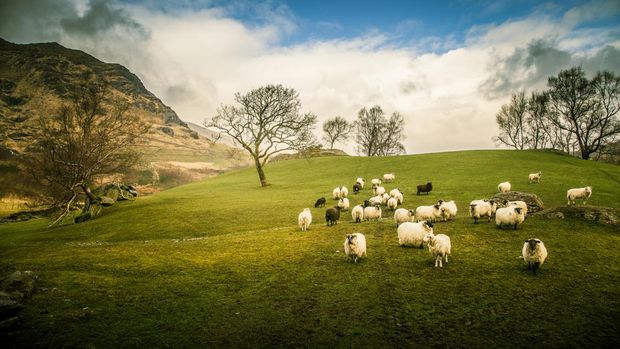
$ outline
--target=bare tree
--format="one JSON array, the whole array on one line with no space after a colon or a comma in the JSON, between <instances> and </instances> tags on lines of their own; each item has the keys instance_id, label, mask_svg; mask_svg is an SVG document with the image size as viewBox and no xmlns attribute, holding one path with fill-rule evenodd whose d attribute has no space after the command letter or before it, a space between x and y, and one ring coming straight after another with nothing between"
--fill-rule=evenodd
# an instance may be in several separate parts
<instances>
[{"instance_id":1,"label":"bare tree","mask_svg":"<svg viewBox=\"0 0 620 349\"><path fill-rule=\"evenodd\" d=\"M497 142L518 149L524 149L524 148L528 142L525 127L526 129L526 121L527 101L524 92L520 92L512 95L511 102L502 106L499 113L496 116L496 121L500 130L499 136L493 138Z\"/></svg>"},{"instance_id":2,"label":"bare tree","mask_svg":"<svg viewBox=\"0 0 620 349\"><path fill-rule=\"evenodd\" d=\"M401 142L404 138L404 119L399 113L394 112L388 121L384 116L384 113L380 106L376 105L369 109L363 108L358 112L358 117L353 126L355 131L358 153L368 156L382 156L395 155L405 153L405 148Z\"/></svg>"},{"instance_id":3,"label":"bare tree","mask_svg":"<svg viewBox=\"0 0 620 349\"><path fill-rule=\"evenodd\" d=\"M138 142L141 136L147 132L149 127L140 120L137 116L127 113L128 107L124 102L110 98L106 84L89 83L78 86L70 103L64 105L56 112L50 115L39 115L37 127L33 130L35 135L28 161L31 172L47 191L47 195L53 199L53 205L62 209L59 215L52 225L56 224L67 216L80 195L85 195L85 205L82 211L82 221L92 217L98 210L99 199L91 193L91 186L98 177L121 172L132 166L140 155L132 146Z\"/></svg>"},{"instance_id":4,"label":"bare tree","mask_svg":"<svg viewBox=\"0 0 620 349\"><path fill-rule=\"evenodd\" d=\"M334 144L338 141L345 141L349 138L349 133L352 127L345 119L340 116L336 116L335 118L329 119L323 123L323 129L324 133L323 138L326 142L330 144L330 149L334 149Z\"/></svg>"},{"instance_id":5,"label":"bare tree","mask_svg":"<svg viewBox=\"0 0 620 349\"><path fill-rule=\"evenodd\" d=\"M549 134L545 131L549 126L546 118L547 112L548 96L544 93L533 92L527 102L526 111L527 109L527 114L525 122L526 144L531 149L542 149L546 148L549 142Z\"/></svg>"},{"instance_id":6,"label":"bare tree","mask_svg":"<svg viewBox=\"0 0 620 349\"><path fill-rule=\"evenodd\" d=\"M616 115L618 111L617 105L619 89L617 77L610 73L599 73L593 81L589 81L580 67L561 71L557 77L548 78L550 110L549 117L554 126L572 135L578 146L582 159L589 159L592 153L598 151L603 144L612 140L620 131Z\"/></svg>"},{"instance_id":7,"label":"bare tree","mask_svg":"<svg viewBox=\"0 0 620 349\"><path fill-rule=\"evenodd\" d=\"M311 132L316 122L316 117L313 113L300 114L301 103L299 99L299 94L296 90L278 85L268 85L250 91L243 95L239 93L235 93L235 100L239 106L223 105L217 110L217 115L210 120L204 122L204 126L216 128L220 133L230 136L253 157L260 182L263 187L268 185L264 171L264 167L272 155L289 150L296 150L300 152L316 142Z\"/></svg>"}]
</instances>

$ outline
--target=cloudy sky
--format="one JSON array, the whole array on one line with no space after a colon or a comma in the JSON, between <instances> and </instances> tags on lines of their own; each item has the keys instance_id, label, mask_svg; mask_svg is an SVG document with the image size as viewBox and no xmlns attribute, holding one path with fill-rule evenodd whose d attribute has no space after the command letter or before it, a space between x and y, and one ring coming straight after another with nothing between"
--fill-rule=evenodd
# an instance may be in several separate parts
<instances>
[{"instance_id":1,"label":"cloudy sky","mask_svg":"<svg viewBox=\"0 0 620 349\"><path fill-rule=\"evenodd\" d=\"M547 77L571 66L581 65L589 75L604 69L620 74L620 0L575 1L567 0L548 1L463 0L443 1L303 1L299 0L281 1L190 1L137 0L115 1L91 0L1 0L0 5L0 37L15 43L26 43L55 41L67 47L83 50L106 62L120 63L138 75L148 88L174 109L183 120L199 123L215 115L218 105L232 103L235 92L244 92L268 83L280 83L299 90L304 110L318 114L320 122L337 114L353 122L360 108L379 104L388 115L397 110L406 118L407 153L494 148L491 138L497 134L495 114L513 92L545 89ZM349 143L336 145L352 153L354 145Z\"/></svg>"}]
</instances>

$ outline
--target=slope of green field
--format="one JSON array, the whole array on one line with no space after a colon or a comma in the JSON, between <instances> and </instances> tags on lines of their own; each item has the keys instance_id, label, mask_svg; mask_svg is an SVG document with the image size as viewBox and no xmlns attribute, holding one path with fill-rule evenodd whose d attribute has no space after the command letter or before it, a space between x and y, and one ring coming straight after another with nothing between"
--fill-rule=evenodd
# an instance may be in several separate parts
<instances>
[{"instance_id":1,"label":"slope of green field","mask_svg":"<svg viewBox=\"0 0 620 349\"><path fill-rule=\"evenodd\" d=\"M26 302L20 321L2 329L2 340L15 346L72 347L482 347L605 347L620 342L619 229L576 219L552 220L531 217L517 230L496 230L494 223L471 224L466 205L473 199L491 197L501 181L509 180L514 190L537 193L548 207L566 204L565 193L570 188L591 185L594 193L588 204L620 208L620 167L544 152L522 151L469 151L380 158L340 157L285 161L267 165L266 173L271 186L260 189L254 169L228 173L206 181L190 184L106 209L101 217L86 223L47 229L45 220L0 225L0 271L4 276L15 270L32 270L40 275L43 289ZM451 261L440 270L425 250L398 247L395 225L391 219L353 224L349 212L344 212L337 227L325 227L324 209L314 209L313 202L324 195L332 206L331 190L338 185L352 186L358 176L369 179L394 171L397 180L385 188L399 187L405 194L404 208L431 204L440 199L456 201L460 211L455 221L435 224L435 232L450 235L453 247ZM519 257L524 239L536 236L545 242L550 256L537 277L532 275ZM345 233L364 232L368 243L368 257L355 266L341 252ZM297 228L297 215L305 207L310 207L315 221L304 234ZM415 185L433 181L434 190L427 196L415 196ZM352 206L371 196L368 185L360 195L350 195ZM541 184L528 184L527 174L541 170L543 174Z\"/></svg>"}]
</instances>

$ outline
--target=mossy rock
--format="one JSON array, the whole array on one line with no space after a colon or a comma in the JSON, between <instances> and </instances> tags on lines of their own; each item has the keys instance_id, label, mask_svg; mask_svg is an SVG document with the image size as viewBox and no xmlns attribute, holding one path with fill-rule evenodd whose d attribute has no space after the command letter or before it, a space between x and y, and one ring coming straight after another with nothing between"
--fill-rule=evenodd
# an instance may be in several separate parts
<instances>
[{"instance_id":1,"label":"mossy rock","mask_svg":"<svg viewBox=\"0 0 620 349\"><path fill-rule=\"evenodd\" d=\"M514 191L506 193L498 193L493 196L492 199L500 204L506 201L523 201L527 204L528 208L528 215L532 213L538 212L544 210L544 204L540 198L536 194Z\"/></svg>"},{"instance_id":2,"label":"mossy rock","mask_svg":"<svg viewBox=\"0 0 620 349\"><path fill-rule=\"evenodd\" d=\"M547 219L562 219L566 217L570 217L583 219L607 225L620 226L620 210L615 208L595 206L560 206L539 212L536 214Z\"/></svg>"}]
</instances>

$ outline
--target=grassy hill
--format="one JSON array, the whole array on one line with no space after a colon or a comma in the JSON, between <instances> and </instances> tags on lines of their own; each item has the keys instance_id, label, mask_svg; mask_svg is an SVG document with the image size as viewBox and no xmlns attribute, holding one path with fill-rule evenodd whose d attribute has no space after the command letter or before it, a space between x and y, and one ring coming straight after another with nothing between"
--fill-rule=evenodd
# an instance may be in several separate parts
<instances>
[{"instance_id":1,"label":"grassy hill","mask_svg":"<svg viewBox=\"0 0 620 349\"><path fill-rule=\"evenodd\" d=\"M498 182L511 181L513 190L537 193L548 207L564 204L567 188L592 185L594 193L588 204L620 208L620 167L544 152L522 151L468 151L381 158L335 157L294 160L270 164L265 171L272 186L261 189L254 169L240 170L112 207L96 220L47 230L45 220L0 225L0 273L5 276L15 270L32 270L40 275L43 289L26 302L20 321L2 330L2 341L16 346L71 347L415 347L607 347L620 342L620 284L619 271L620 243L618 228L575 219L553 220L531 217L517 230L496 230L494 223L473 224L466 211L469 201L494 195ZM317 197L329 197L334 186L351 186L358 175L369 180L394 171L397 180L385 188L400 187L405 194L404 208L431 204L439 199L456 200L459 210L456 221L435 224L435 232L450 235L453 247L451 260L443 269L435 268L427 251L398 247L394 221L352 223L349 212L344 212L337 227L325 227L324 210L312 206ZM536 236L545 242L550 256L537 277L532 275L519 257L524 240ZM341 252L345 233L364 232L368 243L368 258L354 266ZM310 206L315 220L307 233L300 232L295 222L302 208ZM428 196L415 196L415 185L432 180L434 189ZM541 184L527 184L527 173L543 171ZM354 205L371 196L368 186L361 195L349 195Z\"/></svg>"}]
</instances>

